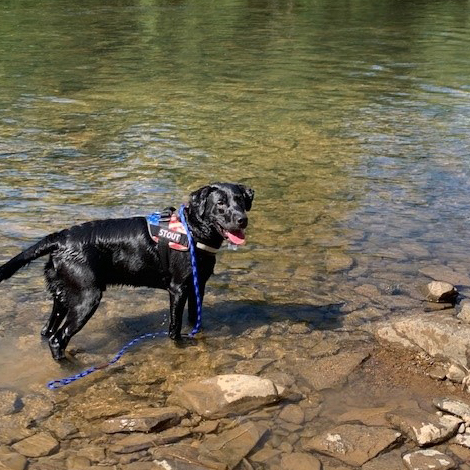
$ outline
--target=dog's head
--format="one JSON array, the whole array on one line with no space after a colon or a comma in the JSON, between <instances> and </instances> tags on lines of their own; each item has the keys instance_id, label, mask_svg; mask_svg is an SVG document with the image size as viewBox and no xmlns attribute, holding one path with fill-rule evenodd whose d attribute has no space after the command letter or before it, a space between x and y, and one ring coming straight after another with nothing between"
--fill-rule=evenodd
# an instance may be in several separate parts
<instances>
[{"instance_id":1,"label":"dog's head","mask_svg":"<svg viewBox=\"0 0 470 470\"><path fill-rule=\"evenodd\" d=\"M232 243L238 245L244 243L245 237L245 230L248 224L248 218L246 213L251 209L254 194L253 190L241 184L223 183L215 183L201 188L190 195L189 212L199 223L203 225L206 233L210 231L212 237L218 235L221 240L227 239Z\"/></svg>"}]
</instances>

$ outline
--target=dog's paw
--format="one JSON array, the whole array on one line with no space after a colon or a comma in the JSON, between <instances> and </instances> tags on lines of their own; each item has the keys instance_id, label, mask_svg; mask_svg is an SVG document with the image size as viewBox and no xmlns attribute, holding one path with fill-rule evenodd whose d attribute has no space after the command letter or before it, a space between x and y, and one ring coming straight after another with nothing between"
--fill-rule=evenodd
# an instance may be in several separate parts
<instances>
[{"instance_id":1,"label":"dog's paw","mask_svg":"<svg viewBox=\"0 0 470 470\"><path fill-rule=\"evenodd\" d=\"M191 346L193 346L197 344L197 340L193 337L185 334L181 335L180 335L179 339L174 341L175 346L178 348L185 348Z\"/></svg>"}]
</instances>

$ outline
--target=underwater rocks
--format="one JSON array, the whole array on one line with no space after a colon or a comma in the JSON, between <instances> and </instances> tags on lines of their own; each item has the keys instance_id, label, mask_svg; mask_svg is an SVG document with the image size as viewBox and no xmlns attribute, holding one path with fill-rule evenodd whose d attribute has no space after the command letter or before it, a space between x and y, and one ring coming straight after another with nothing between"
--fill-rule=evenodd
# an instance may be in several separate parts
<instances>
[{"instance_id":1,"label":"underwater rocks","mask_svg":"<svg viewBox=\"0 0 470 470\"><path fill-rule=\"evenodd\" d=\"M393 445L401 437L401 433L389 428L377 426L366 426L359 424L344 424L329 430L313 438L305 444L305 449L319 452L336 458L350 465L357 466L362 465Z\"/></svg>"}]
</instances>

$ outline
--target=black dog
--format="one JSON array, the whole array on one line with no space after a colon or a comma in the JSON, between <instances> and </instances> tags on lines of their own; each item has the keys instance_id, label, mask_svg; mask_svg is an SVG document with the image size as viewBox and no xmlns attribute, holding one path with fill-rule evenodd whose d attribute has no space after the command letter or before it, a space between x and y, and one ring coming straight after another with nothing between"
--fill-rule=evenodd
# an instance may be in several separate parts
<instances>
[{"instance_id":1,"label":"black dog","mask_svg":"<svg viewBox=\"0 0 470 470\"><path fill-rule=\"evenodd\" d=\"M19 269L33 260L46 254L50 255L45 267L45 277L54 302L50 317L40 333L48 339L53 358L59 360L65 358L65 349L72 336L79 332L96 310L107 285L120 285L143 286L165 289L170 293L170 313L169 336L176 341L181 338L182 317L187 298L189 321L194 324L197 318L197 312L189 251L181 240L186 236L171 228L178 225L174 208L167 208L162 215L158 227L152 227L144 216L122 219L110 219L88 222L47 236L0 267L0 282L10 277ZM216 260L214 254L226 238L237 245L244 242L244 231L248 223L246 212L251 209L254 191L242 185L226 183L216 183L193 192L184 211L185 218L195 243L199 283L202 299L206 282L213 272Z\"/></svg>"}]
</instances>

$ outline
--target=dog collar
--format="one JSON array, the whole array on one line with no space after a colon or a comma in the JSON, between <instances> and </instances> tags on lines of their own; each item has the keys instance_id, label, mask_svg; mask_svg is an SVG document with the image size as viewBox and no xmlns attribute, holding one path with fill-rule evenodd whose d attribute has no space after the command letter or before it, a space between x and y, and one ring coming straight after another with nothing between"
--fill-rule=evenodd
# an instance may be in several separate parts
<instances>
[{"instance_id":1,"label":"dog collar","mask_svg":"<svg viewBox=\"0 0 470 470\"><path fill-rule=\"evenodd\" d=\"M189 251L189 246L187 233L174 208L171 208L160 213L157 212L147 216L146 217L147 224L150 236L155 243L162 241L168 243L169 248L179 251ZM201 242L196 242L196 248L214 254L218 253L218 249L205 244Z\"/></svg>"}]
</instances>

